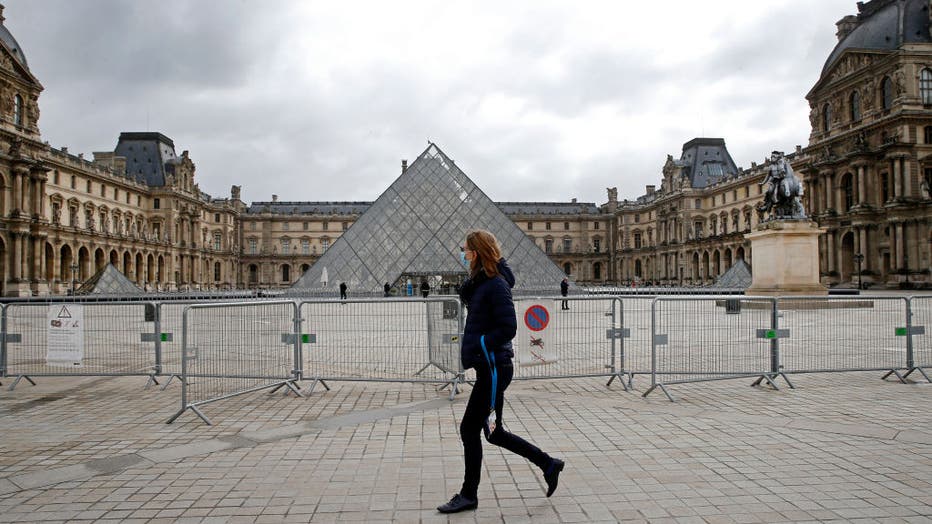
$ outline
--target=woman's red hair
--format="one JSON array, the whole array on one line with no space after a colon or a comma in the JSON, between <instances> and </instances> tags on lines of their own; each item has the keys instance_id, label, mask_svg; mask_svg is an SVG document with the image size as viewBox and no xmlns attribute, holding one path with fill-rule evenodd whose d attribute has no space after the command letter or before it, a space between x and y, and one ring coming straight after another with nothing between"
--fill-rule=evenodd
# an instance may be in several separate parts
<instances>
[{"instance_id":1,"label":"woman's red hair","mask_svg":"<svg viewBox=\"0 0 932 524\"><path fill-rule=\"evenodd\" d=\"M497 264L502 257L501 249L497 240L491 232L484 230L473 230L468 233L466 237L466 247L474 252L475 255L470 264L470 270L471 276L475 275L481 267L487 276L491 278L498 275Z\"/></svg>"}]
</instances>

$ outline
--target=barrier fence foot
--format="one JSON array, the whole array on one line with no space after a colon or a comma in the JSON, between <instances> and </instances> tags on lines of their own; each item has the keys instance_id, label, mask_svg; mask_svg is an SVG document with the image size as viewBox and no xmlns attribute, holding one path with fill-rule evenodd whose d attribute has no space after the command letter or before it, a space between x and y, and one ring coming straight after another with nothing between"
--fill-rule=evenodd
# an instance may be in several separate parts
<instances>
[{"instance_id":1,"label":"barrier fence foot","mask_svg":"<svg viewBox=\"0 0 932 524\"><path fill-rule=\"evenodd\" d=\"M653 390L659 387L671 402L675 402L673 398L666 389L663 384L658 383L651 386L646 392L642 394L642 397L646 398Z\"/></svg>"},{"instance_id":2,"label":"barrier fence foot","mask_svg":"<svg viewBox=\"0 0 932 524\"><path fill-rule=\"evenodd\" d=\"M157 380L156 375L149 375L146 385L144 386L144 390L148 390L152 384L159 385L159 383Z\"/></svg>"},{"instance_id":3,"label":"barrier fence foot","mask_svg":"<svg viewBox=\"0 0 932 524\"><path fill-rule=\"evenodd\" d=\"M932 381L929 377L921 367L913 367L904 375L903 376L904 380L906 378L915 371L919 371L919 372L928 382L932 383Z\"/></svg>"},{"instance_id":4,"label":"barrier fence foot","mask_svg":"<svg viewBox=\"0 0 932 524\"><path fill-rule=\"evenodd\" d=\"M305 389L303 393L308 397L311 395L316 387L317 383L319 383L323 385L327 391L330 391L330 388L324 380L317 378L313 378L309 386Z\"/></svg>"},{"instance_id":5,"label":"barrier fence foot","mask_svg":"<svg viewBox=\"0 0 932 524\"><path fill-rule=\"evenodd\" d=\"M907 382L903 376L895 369L892 369L886 373L881 379L881 380L885 380L892 374L896 376L899 380L900 382L905 384Z\"/></svg>"},{"instance_id":6,"label":"barrier fence foot","mask_svg":"<svg viewBox=\"0 0 932 524\"><path fill-rule=\"evenodd\" d=\"M36 383L27 375L19 375L9 387L7 391L13 391L18 384L22 379L26 379L31 385L36 386Z\"/></svg>"},{"instance_id":7,"label":"barrier fence foot","mask_svg":"<svg viewBox=\"0 0 932 524\"><path fill-rule=\"evenodd\" d=\"M791 382L787 374L783 372L779 372L778 374L773 377L775 378L778 376L782 377L787 383L787 384L790 388L791 389L795 389L795 385Z\"/></svg>"},{"instance_id":8,"label":"barrier fence foot","mask_svg":"<svg viewBox=\"0 0 932 524\"><path fill-rule=\"evenodd\" d=\"M295 385L295 380L291 380L284 383L283 386L287 386L287 390L284 392L286 396L289 390L293 392L299 397L303 397L303 396L299 389Z\"/></svg>"},{"instance_id":9,"label":"barrier fence foot","mask_svg":"<svg viewBox=\"0 0 932 524\"><path fill-rule=\"evenodd\" d=\"M625 384L624 373L614 373L610 378L605 387L611 386L612 382L617 378L619 382L625 391L629 391L629 387Z\"/></svg>"},{"instance_id":10,"label":"barrier fence foot","mask_svg":"<svg viewBox=\"0 0 932 524\"><path fill-rule=\"evenodd\" d=\"M450 382L446 383L441 389L442 389L450 385L451 389L449 399L451 401L453 401L456 395L460 393L459 386L460 383L465 382L465 378L463 374L458 374L452 378Z\"/></svg>"},{"instance_id":11,"label":"barrier fence foot","mask_svg":"<svg viewBox=\"0 0 932 524\"><path fill-rule=\"evenodd\" d=\"M211 421L199 410L197 406L192 404L184 407L171 417L165 424L171 424L188 409L194 412L202 421L208 425L213 425Z\"/></svg>"},{"instance_id":12,"label":"barrier fence foot","mask_svg":"<svg viewBox=\"0 0 932 524\"><path fill-rule=\"evenodd\" d=\"M752 387L756 387L762 384L765 380L769 386L773 389L779 391L779 388L773 380L777 374L771 375L764 374L759 377L752 385Z\"/></svg>"},{"instance_id":13,"label":"barrier fence foot","mask_svg":"<svg viewBox=\"0 0 932 524\"><path fill-rule=\"evenodd\" d=\"M184 382L184 378L179 375L173 374L171 376L170 374L168 381L164 384L160 390L164 391L172 381L174 379L177 377L183 384Z\"/></svg>"}]
</instances>

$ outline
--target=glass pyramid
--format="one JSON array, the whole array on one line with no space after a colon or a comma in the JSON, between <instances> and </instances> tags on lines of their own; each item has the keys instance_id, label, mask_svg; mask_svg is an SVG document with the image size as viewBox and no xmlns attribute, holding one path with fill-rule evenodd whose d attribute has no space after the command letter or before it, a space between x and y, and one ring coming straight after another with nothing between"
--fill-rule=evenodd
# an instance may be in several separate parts
<instances>
[{"instance_id":1,"label":"glass pyramid","mask_svg":"<svg viewBox=\"0 0 932 524\"><path fill-rule=\"evenodd\" d=\"M730 269L720 276L712 287L719 288L746 290L752 283L752 276L751 269L743 259L738 259Z\"/></svg>"},{"instance_id":2,"label":"glass pyramid","mask_svg":"<svg viewBox=\"0 0 932 524\"><path fill-rule=\"evenodd\" d=\"M76 290L74 295L109 294L141 294L145 292L137 286L117 269L112 263L108 263Z\"/></svg>"},{"instance_id":3,"label":"glass pyramid","mask_svg":"<svg viewBox=\"0 0 932 524\"><path fill-rule=\"evenodd\" d=\"M407 282L412 282L415 294L421 280L428 280L433 292L450 292L467 274L460 260L460 250L467 232L473 229L488 229L499 239L504 255L516 276L515 293L555 295L565 275L523 231L434 144L432 144L401 174L371 206L291 287L291 293L337 296L340 283L345 282L351 295L381 295L385 282L404 293Z\"/></svg>"}]
</instances>

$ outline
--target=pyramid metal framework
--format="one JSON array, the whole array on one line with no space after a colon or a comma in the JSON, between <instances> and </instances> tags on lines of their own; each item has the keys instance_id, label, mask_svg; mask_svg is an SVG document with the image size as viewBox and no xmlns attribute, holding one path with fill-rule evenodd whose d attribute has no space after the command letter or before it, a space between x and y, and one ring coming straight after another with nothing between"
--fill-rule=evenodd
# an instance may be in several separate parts
<instances>
[{"instance_id":1,"label":"pyramid metal framework","mask_svg":"<svg viewBox=\"0 0 932 524\"><path fill-rule=\"evenodd\" d=\"M738 259L730 269L720 276L712 287L718 288L737 289L747 289L751 284L753 279L750 266L742 259Z\"/></svg>"},{"instance_id":2,"label":"pyramid metal framework","mask_svg":"<svg viewBox=\"0 0 932 524\"><path fill-rule=\"evenodd\" d=\"M100 270L83 284L75 291L75 295L106 294L141 294L145 292L124 275L112 264L109 263Z\"/></svg>"},{"instance_id":3,"label":"pyramid metal framework","mask_svg":"<svg viewBox=\"0 0 932 524\"><path fill-rule=\"evenodd\" d=\"M395 285L402 276L464 276L465 270L460 258L460 249L469 230L486 228L496 236L516 277L515 293L555 295L559 290L560 281L566 276L524 232L434 144L430 143L429 147L402 173L355 223L337 239L315 264L291 286L291 291L303 294L335 294L340 283L345 282L352 294L380 295L386 282Z\"/></svg>"}]
</instances>

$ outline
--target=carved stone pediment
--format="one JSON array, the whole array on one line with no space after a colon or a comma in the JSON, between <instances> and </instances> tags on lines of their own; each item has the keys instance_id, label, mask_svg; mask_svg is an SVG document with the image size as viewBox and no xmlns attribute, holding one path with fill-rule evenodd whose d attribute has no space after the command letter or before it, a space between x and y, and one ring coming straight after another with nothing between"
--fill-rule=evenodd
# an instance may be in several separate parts
<instances>
[{"instance_id":1,"label":"carved stone pediment","mask_svg":"<svg viewBox=\"0 0 932 524\"><path fill-rule=\"evenodd\" d=\"M824 77L831 81L837 80L846 77L870 66L874 63L876 57L872 54L849 51L841 56L833 65Z\"/></svg>"}]
</instances>

